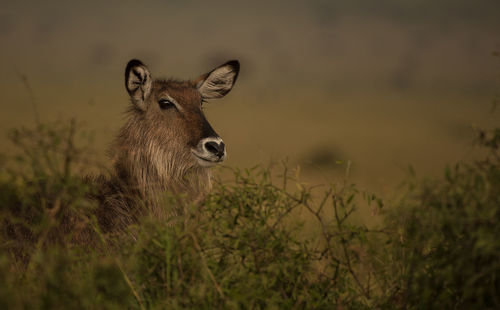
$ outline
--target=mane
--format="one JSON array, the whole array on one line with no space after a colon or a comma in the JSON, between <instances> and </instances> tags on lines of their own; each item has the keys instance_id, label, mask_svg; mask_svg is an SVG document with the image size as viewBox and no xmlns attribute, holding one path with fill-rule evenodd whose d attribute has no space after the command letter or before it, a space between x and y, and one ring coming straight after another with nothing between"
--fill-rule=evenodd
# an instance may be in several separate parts
<instances>
[{"instance_id":1,"label":"mane","mask_svg":"<svg viewBox=\"0 0 500 310\"><path fill-rule=\"evenodd\" d=\"M154 135L147 135L149 129L135 119L140 116L132 116L120 131L112 147L113 161L113 170L112 175L106 183L101 180L102 201L105 205L100 217L105 219L103 225L108 226L117 226L122 227L136 221L137 217L150 215L162 219L167 219L178 213L181 206L192 203L196 204L202 201L211 188L211 174L210 169L195 165L188 154L177 151L175 147L165 148L156 140ZM176 206L169 205L166 200L174 197L176 201Z\"/></svg>"}]
</instances>

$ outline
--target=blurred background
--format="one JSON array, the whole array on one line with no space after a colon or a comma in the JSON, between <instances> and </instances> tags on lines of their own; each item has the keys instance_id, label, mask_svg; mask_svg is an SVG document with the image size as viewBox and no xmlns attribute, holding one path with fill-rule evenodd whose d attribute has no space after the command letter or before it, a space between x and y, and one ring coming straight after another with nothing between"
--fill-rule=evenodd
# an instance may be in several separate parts
<instances>
[{"instance_id":1,"label":"blurred background","mask_svg":"<svg viewBox=\"0 0 500 310\"><path fill-rule=\"evenodd\" d=\"M228 166L247 167L288 158L290 165L300 165L303 176L312 182L334 181L344 176L347 161L351 161L351 180L373 191L385 193L404 178L406 169L410 163L420 175L439 175L446 163L473 159L477 151L472 142L474 126L488 127L500 120L499 112L492 113L492 103L498 96L500 59L491 55L500 49L500 0L467 1L461 0L425 1L372 0L344 1L185 1L1 1L0 6L0 93L2 97L0 119L0 149L9 149L5 132L10 128L34 124L34 114L31 102L35 101L41 120L46 121L76 117L95 133L94 147L103 159L110 143L125 119L124 112L129 104L123 81L124 66L132 58L142 59L157 77L193 78L230 59L240 59L241 65L240 76L233 91L224 98L206 105L207 118L228 145Z\"/></svg>"}]
</instances>

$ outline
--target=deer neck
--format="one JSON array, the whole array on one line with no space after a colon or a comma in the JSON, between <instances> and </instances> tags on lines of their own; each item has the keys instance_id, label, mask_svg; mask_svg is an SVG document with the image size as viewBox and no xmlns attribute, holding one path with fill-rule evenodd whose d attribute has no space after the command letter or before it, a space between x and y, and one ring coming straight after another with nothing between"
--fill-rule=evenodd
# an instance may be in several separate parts
<instances>
[{"instance_id":1,"label":"deer neck","mask_svg":"<svg viewBox=\"0 0 500 310\"><path fill-rule=\"evenodd\" d=\"M168 149L164 148L158 141L151 140L147 141L143 140L147 135L142 135L128 131L126 125L121 131L115 143L113 159L115 172L121 183L125 184L128 188L138 192L144 198L157 199L158 195L162 195L166 192L179 196L189 197L189 200L199 200L207 194L211 187L211 174L209 169L195 164L189 156L192 155L174 151L175 147Z\"/></svg>"}]
</instances>

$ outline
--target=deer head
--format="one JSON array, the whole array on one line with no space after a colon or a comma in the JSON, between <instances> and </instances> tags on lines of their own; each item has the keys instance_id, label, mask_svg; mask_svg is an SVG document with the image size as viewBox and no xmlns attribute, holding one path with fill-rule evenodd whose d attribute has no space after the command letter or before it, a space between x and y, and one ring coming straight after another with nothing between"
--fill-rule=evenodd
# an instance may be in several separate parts
<instances>
[{"instance_id":1,"label":"deer head","mask_svg":"<svg viewBox=\"0 0 500 310\"><path fill-rule=\"evenodd\" d=\"M239 71L239 61L230 61L191 81L165 80L154 80L148 68L140 60L131 60L128 64L125 71L125 85L132 102L132 122L128 123L129 130L125 130L132 140L133 147L145 147L150 149L149 160L155 162L159 165L174 165L178 164L183 167L198 165L204 167L212 166L223 161L226 156L226 147L222 140L206 119L203 112L203 106L207 100L220 98L226 95L232 88L237 78ZM169 161L164 163L158 162L163 160Z\"/></svg>"}]
</instances>

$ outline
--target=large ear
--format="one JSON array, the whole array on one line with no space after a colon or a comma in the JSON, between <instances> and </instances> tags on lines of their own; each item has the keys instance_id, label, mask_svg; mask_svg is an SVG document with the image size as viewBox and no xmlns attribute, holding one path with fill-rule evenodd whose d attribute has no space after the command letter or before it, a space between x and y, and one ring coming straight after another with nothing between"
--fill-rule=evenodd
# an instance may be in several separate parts
<instances>
[{"instance_id":1,"label":"large ear","mask_svg":"<svg viewBox=\"0 0 500 310\"><path fill-rule=\"evenodd\" d=\"M198 90L204 99L211 99L220 98L226 95L232 88L238 76L240 65L237 60L232 60L195 79L195 84Z\"/></svg>"},{"instance_id":2,"label":"large ear","mask_svg":"<svg viewBox=\"0 0 500 310\"><path fill-rule=\"evenodd\" d=\"M146 108L145 99L150 95L152 87L152 80L150 72L146 66L139 60L133 59L127 65L125 72L125 85L128 92L134 105L143 110L147 109Z\"/></svg>"}]
</instances>

